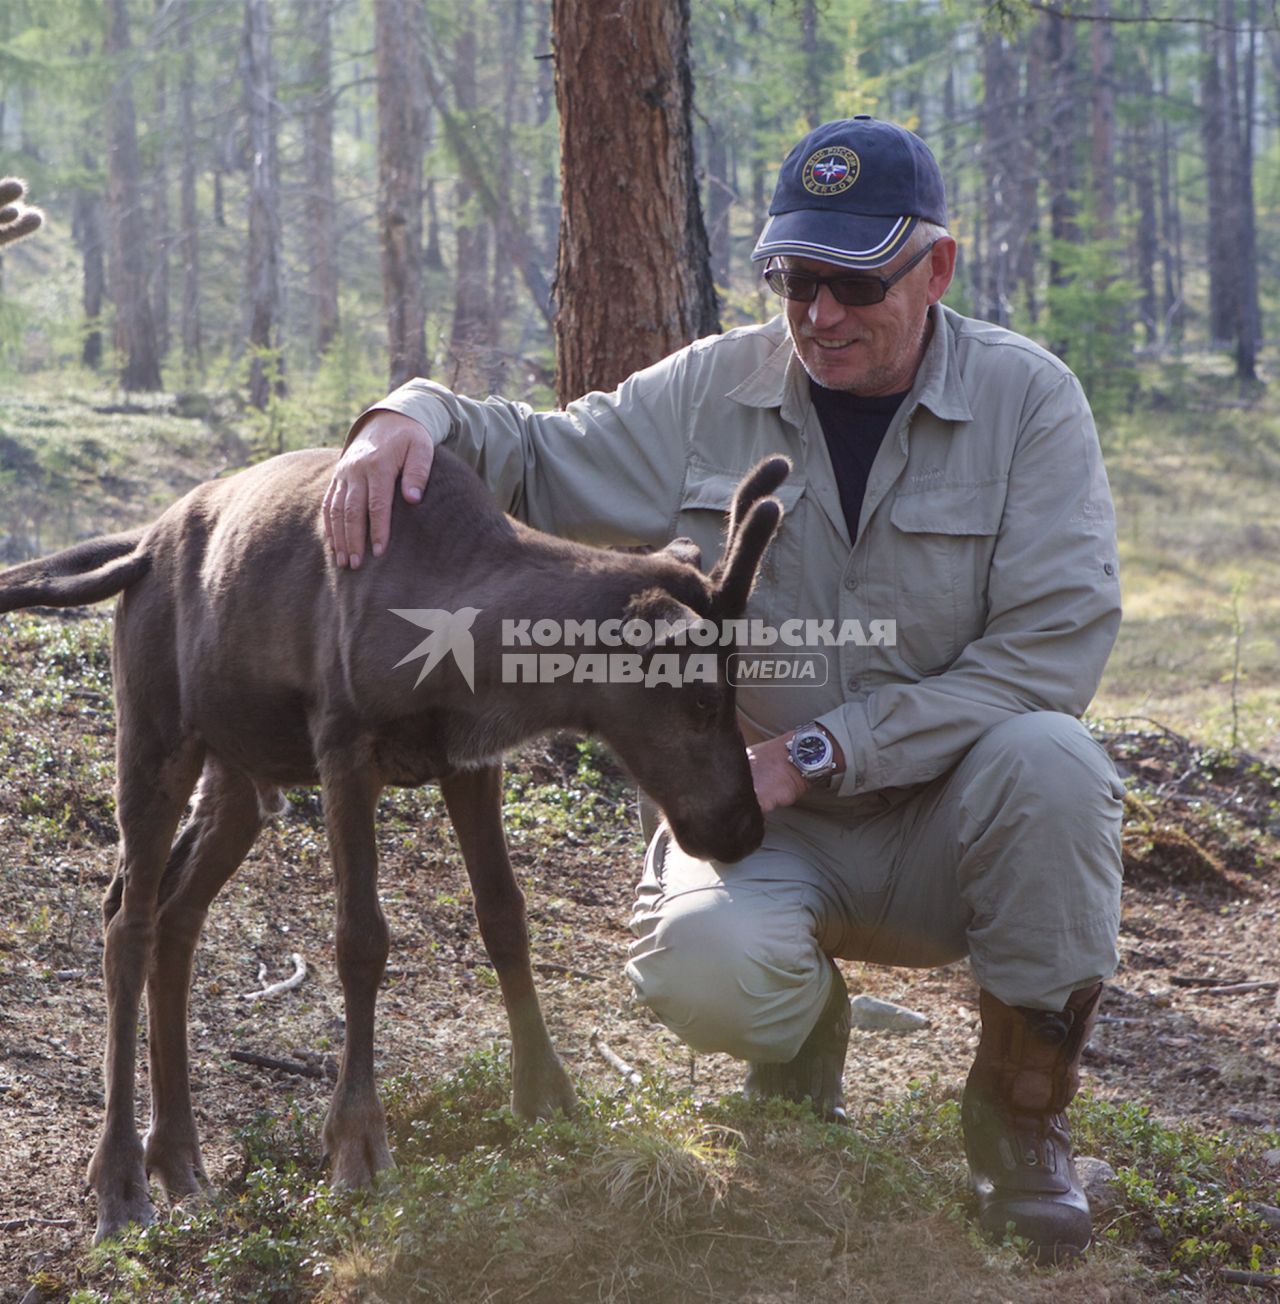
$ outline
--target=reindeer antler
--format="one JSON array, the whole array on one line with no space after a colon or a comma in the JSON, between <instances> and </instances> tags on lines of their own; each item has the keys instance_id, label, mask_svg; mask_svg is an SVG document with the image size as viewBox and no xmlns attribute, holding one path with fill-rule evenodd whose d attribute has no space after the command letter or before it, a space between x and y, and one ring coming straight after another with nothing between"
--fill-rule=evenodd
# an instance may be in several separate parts
<instances>
[{"instance_id":1,"label":"reindeer antler","mask_svg":"<svg viewBox=\"0 0 1280 1304\"><path fill-rule=\"evenodd\" d=\"M34 233L44 222L44 214L39 208L25 204L26 184L24 180L14 177L0 178L0 247L14 243Z\"/></svg>"},{"instance_id":2,"label":"reindeer antler","mask_svg":"<svg viewBox=\"0 0 1280 1304\"><path fill-rule=\"evenodd\" d=\"M763 460L750 470L738 487L730 513L724 551L710 575L714 587L713 606L715 613L722 618L739 616L744 610L762 557L781 521L783 512L781 503L769 495L780 486L790 472L792 463L785 457L776 455Z\"/></svg>"}]
</instances>

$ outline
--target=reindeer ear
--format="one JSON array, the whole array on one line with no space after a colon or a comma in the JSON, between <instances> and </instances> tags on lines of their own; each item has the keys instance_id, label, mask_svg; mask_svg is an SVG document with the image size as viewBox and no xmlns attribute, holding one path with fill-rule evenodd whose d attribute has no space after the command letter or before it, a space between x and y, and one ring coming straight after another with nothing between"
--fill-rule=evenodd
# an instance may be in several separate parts
<instances>
[{"instance_id":1,"label":"reindeer ear","mask_svg":"<svg viewBox=\"0 0 1280 1304\"><path fill-rule=\"evenodd\" d=\"M642 655L647 655L663 647L688 643L688 631L703 620L697 612L662 589L655 587L634 595L624 613L624 621L642 620L654 627L654 636L645 644L634 649Z\"/></svg>"},{"instance_id":2,"label":"reindeer ear","mask_svg":"<svg viewBox=\"0 0 1280 1304\"><path fill-rule=\"evenodd\" d=\"M725 576L740 533L752 506L776 490L789 475L792 465L789 459L779 454L764 459L753 467L738 485L729 514L724 549L711 574L712 583L719 585Z\"/></svg>"},{"instance_id":3,"label":"reindeer ear","mask_svg":"<svg viewBox=\"0 0 1280 1304\"><path fill-rule=\"evenodd\" d=\"M722 563L723 569L718 577L713 597L713 610L717 618L736 618L744 612L764 553L778 528L783 514L782 504L775 498L762 498L753 503L741 524Z\"/></svg>"},{"instance_id":4,"label":"reindeer ear","mask_svg":"<svg viewBox=\"0 0 1280 1304\"><path fill-rule=\"evenodd\" d=\"M702 559L700 550L694 541L686 537L680 537L670 541L661 551L661 553L683 563L691 565L701 570Z\"/></svg>"}]
</instances>

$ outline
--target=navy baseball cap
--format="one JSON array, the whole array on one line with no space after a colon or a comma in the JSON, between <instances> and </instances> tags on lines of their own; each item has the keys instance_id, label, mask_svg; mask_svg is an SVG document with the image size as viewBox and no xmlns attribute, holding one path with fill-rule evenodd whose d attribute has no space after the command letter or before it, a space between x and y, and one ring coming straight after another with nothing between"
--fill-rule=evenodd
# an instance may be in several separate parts
<instances>
[{"instance_id":1,"label":"navy baseball cap","mask_svg":"<svg viewBox=\"0 0 1280 1304\"><path fill-rule=\"evenodd\" d=\"M821 125L804 138L784 160L769 209L769 216L751 257L754 262L778 255L805 257L858 269L878 268L893 260L921 219L945 226L947 217L944 183L934 155L917 135L895 124L861 115Z\"/></svg>"}]
</instances>

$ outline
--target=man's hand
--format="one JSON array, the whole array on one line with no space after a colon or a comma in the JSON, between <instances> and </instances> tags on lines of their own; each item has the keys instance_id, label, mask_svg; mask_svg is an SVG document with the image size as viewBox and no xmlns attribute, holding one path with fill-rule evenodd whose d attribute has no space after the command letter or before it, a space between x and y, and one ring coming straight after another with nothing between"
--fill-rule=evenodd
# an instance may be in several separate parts
<instances>
[{"instance_id":1,"label":"man's hand","mask_svg":"<svg viewBox=\"0 0 1280 1304\"><path fill-rule=\"evenodd\" d=\"M408 416L386 409L371 413L339 460L323 500L324 529L340 566L360 567L366 539L371 539L373 556L381 556L389 541L391 510L397 475L401 477L401 492L406 502L420 502L430 471L435 448L424 426Z\"/></svg>"},{"instance_id":2,"label":"man's hand","mask_svg":"<svg viewBox=\"0 0 1280 1304\"><path fill-rule=\"evenodd\" d=\"M807 790L809 784L789 759L787 745L794 731L786 734L752 746L747 749L752 772L756 797L764 813L794 804Z\"/></svg>"}]
</instances>

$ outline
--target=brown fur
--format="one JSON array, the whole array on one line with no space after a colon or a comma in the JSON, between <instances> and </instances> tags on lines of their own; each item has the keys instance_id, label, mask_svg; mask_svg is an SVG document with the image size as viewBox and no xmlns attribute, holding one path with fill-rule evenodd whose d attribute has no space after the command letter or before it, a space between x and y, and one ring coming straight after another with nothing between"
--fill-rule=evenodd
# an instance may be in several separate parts
<instances>
[{"instance_id":1,"label":"brown fur","mask_svg":"<svg viewBox=\"0 0 1280 1304\"><path fill-rule=\"evenodd\" d=\"M95 601L120 591L113 656L117 714L118 871L104 903L107 1005L106 1120L89 1172L99 1203L98 1239L153 1216L147 1177L156 1175L174 1199L206 1182L190 1099L186 1020L194 951L209 904L246 855L282 784L321 783L337 893L336 950L348 1018L342 1065L323 1133L337 1183L359 1187L391 1162L373 1071L374 1004L389 945L377 897L374 810L382 787L439 781L472 881L481 933L498 974L513 1033L513 1109L526 1118L573 1108L573 1089L547 1038L532 978L523 903L507 854L500 818L500 753L534 734L562 726L597 734L613 745L691 853L733 861L757 847L764 831L721 654L719 683L672 686L502 683L499 636L502 619L731 618L740 615L757 566L781 516L771 492L787 474L785 459L770 459L744 480L721 562L709 577L692 565L688 540L648 557L604 552L540 535L503 515L471 470L442 450L422 505L395 504L394 546L357 573L336 568L323 535L318 509L337 454L320 450L289 454L189 493L145 532L112 536L0 573L0 610ZM474 608L475 692L449 657L414 687L421 663L395 664L425 636L394 610ZM133 1121L137 1010L146 985L153 1117L144 1142Z\"/></svg>"}]
</instances>

